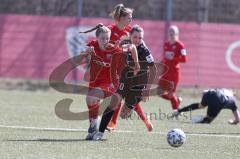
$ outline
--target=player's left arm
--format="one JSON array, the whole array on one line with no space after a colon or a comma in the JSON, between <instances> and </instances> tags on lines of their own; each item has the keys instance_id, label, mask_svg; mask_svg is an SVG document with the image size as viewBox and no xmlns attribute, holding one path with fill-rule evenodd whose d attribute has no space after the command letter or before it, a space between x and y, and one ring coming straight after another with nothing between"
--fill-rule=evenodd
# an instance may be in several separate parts
<instances>
[{"instance_id":1,"label":"player's left arm","mask_svg":"<svg viewBox=\"0 0 240 159\"><path fill-rule=\"evenodd\" d=\"M234 119L231 119L227 122L230 124L234 125L239 123L240 121L240 112L238 108L237 107L236 103L234 101L234 103L231 108L234 116Z\"/></svg>"},{"instance_id":2,"label":"player's left arm","mask_svg":"<svg viewBox=\"0 0 240 159\"><path fill-rule=\"evenodd\" d=\"M240 113L238 109L233 112L234 116L234 119L231 119L227 122L230 124L234 125L239 123L240 121Z\"/></svg>"}]
</instances>

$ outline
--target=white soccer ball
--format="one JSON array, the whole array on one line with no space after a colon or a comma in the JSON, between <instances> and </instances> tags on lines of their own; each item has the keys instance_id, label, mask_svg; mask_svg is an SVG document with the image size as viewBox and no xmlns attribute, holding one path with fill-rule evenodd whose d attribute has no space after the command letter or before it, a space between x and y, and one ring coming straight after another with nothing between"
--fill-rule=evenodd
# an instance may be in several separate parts
<instances>
[{"instance_id":1,"label":"white soccer ball","mask_svg":"<svg viewBox=\"0 0 240 159\"><path fill-rule=\"evenodd\" d=\"M174 147L178 147L182 145L184 142L185 144L186 138L186 136L184 132L180 129L175 128L175 129L170 130L167 135L167 142L168 142L170 146Z\"/></svg>"}]
</instances>

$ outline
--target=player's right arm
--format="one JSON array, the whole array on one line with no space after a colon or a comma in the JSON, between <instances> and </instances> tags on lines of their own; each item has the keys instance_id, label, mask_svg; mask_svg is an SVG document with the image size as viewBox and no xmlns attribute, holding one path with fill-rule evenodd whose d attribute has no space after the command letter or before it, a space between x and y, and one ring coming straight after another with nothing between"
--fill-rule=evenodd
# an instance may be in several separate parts
<instances>
[{"instance_id":1,"label":"player's right arm","mask_svg":"<svg viewBox=\"0 0 240 159\"><path fill-rule=\"evenodd\" d=\"M118 53L117 54L113 54L111 61L110 72L111 79L113 84L116 89L118 88L120 76L121 76L121 73L124 67L125 67L124 62L124 58L122 54Z\"/></svg>"},{"instance_id":2,"label":"player's right arm","mask_svg":"<svg viewBox=\"0 0 240 159\"><path fill-rule=\"evenodd\" d=\"M138 59L138 55L137 51L136 46L132 44L128 44L127 46L129 51L130 51L132 57L135 64L134 67L134 75L136 75L140 69L140 65Z\"/></svg>"},{"instance_id":3,"label":"player's right arm","mask_svg":"<svg viewBox=\"0 0 240 159\"><path fill-rule=\"evenodd\" d=\"M91 55L96 55L95 51L94 50L94 45L95 41L94 40L90 42L87 44L87 46L85 50L84 50L80 53L82 57L82 58L89 57Z\"/></svg>"}]
</instances>

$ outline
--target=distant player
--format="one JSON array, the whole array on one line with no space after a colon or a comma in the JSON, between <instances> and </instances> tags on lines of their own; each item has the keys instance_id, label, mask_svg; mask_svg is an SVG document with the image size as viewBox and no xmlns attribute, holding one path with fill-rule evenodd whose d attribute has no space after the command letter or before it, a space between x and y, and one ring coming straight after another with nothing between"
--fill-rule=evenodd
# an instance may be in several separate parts
<instances>
[{"instance_id":1,"label":"distant player","mask_svg":"<svg viewBox=\"0 0 240 159\"><path fill-rule=\"evenodd\" d=\"M169 41L168 41L164 44L163 53L163 62L168 68L167 72L161 77L159 81L158 94L163 98L167 100L171 101L172 109L177 112L180 103L180 99L176 95L176 90L179 82L180 76L180 63L185 63L187 60L187 56L186 58L187 53L184 45L179 39L179 30L177 26L170 26L169 30L168 31L168 35ZM168 81L172 83L172 87L170 91L165 90L169 90L168 86L165 81Z\"/></svg>"},{"instance_id":2,"label":"distant player","mask_svg":"<svg viewBox=\"0 0 240 159\"><path fill-rule=\"evenodd\" d=\"M149 99L149 92L151 87L151 83L153 82L155 77L156 69L153 58L150 52L142 42L143 34L143 29L137 25L132 28L130 34L131 42L137 46L139 62L140 64L140 70L136 76L132 73L132 68L134 64L130 54L126 54L126 56L119 55L117 56L113 56L112 62L113 66L111 67L112 71L111 72L113 77L117 76L121 74L119 87L116 93L119 97L120 101L123 98L125 102L122 108L121 112L121 116L123 119L128 118L131 114L137 103L139 103L141 100L146 101ZM99 132L97 132L93 135L92 140L98 140L102 139L103 135L108 124L111 118L114 113L116 105L115 102L119 100L117 100L116 96L112 96L111 103L104 112L99 128Z\"/></svg>"},{"instance_id":3,"label":"distant player","mask_svg":"<svg viewBox=\"0 0 240 159\"><path fill-rule=\"evenodd\" d=\"M85 138L88 139L91 135L91 134L97 130L98 116L99 112L100 100L112 95L116 90L114 87L112 80L111 75L110 63L114 54L122 54L123 52L122 48L118 47L111 43L110 44L110 40L111 30L107 27L100 24L93 29L83 32L84 33L90 32L96 30L96 34L97 40L93 40L88 44L89 48L85 51L91 54L90 68L90 73L89 90L86 98L86 102L88 106L89 112L89 117L90 125L88 131L88 136ZM138 63L138 57L136 47L133 45L129 45L127 48L132 57L134 62ZM139 70L139 65L133 68L134 72Z\"/></svg>"},{"instance_id":4,"label":"distant player","mask_svg":"<svg viewBox=\"0 0 240 159\"><path fill-rule=\"evenodd\" d=\"M115 6L113 11L110 14L110 15L114 21L114 24L109 25L108 27L111 31L111 38L110 36L111 41L116 42L129 35L129 33L131 29L131 25L130 25L132 21L132 17L133 9L125 7L123 4L119 4Z\"/></svg>"},{"instance_id":5,"label":"distant player","mask_svg":"<svg viewBox=\"0 0 240 159\"><path fill-rule=\"evenodd\" d=\"M110 40L113 42L115 42L120 41L124 39L128 38L130 30L131 32L131 28L130 24L132 21L132 17L133 9L125 7L123 4L119 4L115 6L113 11L110 14L114 21L114 24L108 26L108 27L111 31L111 36ZM137 104L134 109L137 113L141 119L144 123L148 130L148 131L152 131L153 127L151 123L145 114L143 110L139 104ZM111 131L115 129L118 117L121 107L121 102L118 107L117 107L111 120L107 128Z\"/></svg>"},{"instance_id":6,"label":"distant player","mask_svg":"<svg viewBox=\"0 0 240 159\"><path fill-rule=\"evenodd\" d=\"M234 119L230 119L228 122L230 123L228 124L238 124L240 121L240 113L237 107L236 103L236 99L232 91L227 89L211 89L209 90L205 90L203 93L202 99L200 103L194 103L190 105L183 108L179 109L176 115L183 112L191 111L193 110L207 107L207 115L203 118L196 122L197 123L211 123L217 116L222 109L228 109L232 110L234 117Z\"/></svg>"}]
</instances>

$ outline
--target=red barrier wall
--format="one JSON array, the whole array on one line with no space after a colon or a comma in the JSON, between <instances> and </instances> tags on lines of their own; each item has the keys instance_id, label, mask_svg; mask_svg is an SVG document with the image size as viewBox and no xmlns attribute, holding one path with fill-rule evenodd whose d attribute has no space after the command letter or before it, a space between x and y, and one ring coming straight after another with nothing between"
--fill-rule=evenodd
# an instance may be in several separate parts
<instances>
[{"instance_id":1,"label":"red barrier wall","mask_svg":"<svg viewBox=\"0 0 240 159\"><path fill-rule=\"evenodd\" d=\"M83 18L77 22L75 18L63 17L48 17L34 16L12 15L0 15L0 77L42 79L47 79L54 68L74 54L68 46L72 43L69 39L73 33L71 29L83 29L87 27L96 25L98 23L110 24L112 21L109 19ZM202 24L178 22L174 22L180 29L180 37L186 46L189 60L186 64L182 64L182 76L180 84L184 86L191 86L228 87L240 88L240 41L240 25L212 24ZM165 26L165 22L143 20L141 21L135 20L133 24L140 24L145 30L145 41L154 55L155 59L160 60L161 57ZM78 80L81 80L82 74L81 69L77 69Z\"/></svg>"}]
</instances>

